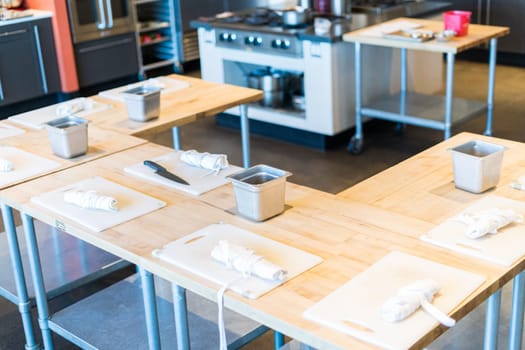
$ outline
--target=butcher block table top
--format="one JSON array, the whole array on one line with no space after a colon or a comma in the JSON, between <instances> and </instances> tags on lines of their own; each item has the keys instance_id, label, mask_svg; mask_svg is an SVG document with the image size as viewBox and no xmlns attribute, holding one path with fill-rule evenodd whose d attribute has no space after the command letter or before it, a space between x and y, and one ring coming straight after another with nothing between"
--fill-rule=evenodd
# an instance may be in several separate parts
<instances>
[{"instance_id":1,"label":"butcher block table top","mask_svg":"<svg viewBox=\"0 0 525 350\"><path fill-rule=\"evenodd\" d=\"M86 154L68 159L54 155L52 149L47 130L41 129L26 128L8 121L2 121L0 124L10 127L15 127L25 131L24 133L18 135L0 139L0 147L13 147L17 149L49 160L58 163L57 167L51 170L17 181L17 183L27 181L33 178L41 176L84 163L130 148L146 143L147 141L143 139L127 135L123 135L114 131L102 129L92 125L88 125L88 148Z\"/></svg>"},{"instance_id":2,"label":"butcher block table top","mask_svg":"<svg viewBox=\"0 0 525 350\"><path fill-rule=\"evenodd\" d=\"M437 224L457 213L474 202L488 195L497 195L517 200L525 200L525 192L512 189L509 184L525 174L525 165L523 158L525 151L525 144L502 139L464 132L456 135L390 168L355 185L337 194L339 197L368 204L391 212L427 222L433 224ZM504 153L500 179L497 187L480 194L475 194L459 189L454 186L452 155L448 150L471 140L480 140L504 146L508 148Z\"/></svg>"},{"instance_id":3,"label":"butcher block table top","mask_svg":"<svg viewBox=\"0 0 525 350\"><path fill-rule=\"evenodd\" d=\"M230 183L199 197L192 197L173 189L151 183L127 173L122 169L144 159L148 159L173 151L165 147L148 143L22 184L0 191L0 200L16 209L53 226L59 225L69 233L98 247L138 265L154 274L178 284L211 300L215 300L220 286L152 256L152 252L177 239L215 223L227 223L318 256L324 259L322 263L255 300L244 298L232 292L226 292L225 306L279 331L318 348L349 349L375 349L372 345L303 318L303 312L392 251L398 251L484 276L486 280L480 287L451 312L451 317L461 318L487 298L524 267L520 265L509 269L434 247L419 240L417 235L435 226L431 222L400 213L363 200L367 188L366 183L358 185L361 190L354 193L358 200L337 196L290 183L286 185L286 210L281 215L261 223L253 222L230 213L235 204L233 190ZM99 176L167 203L165 207L98 233L32 202L31 197L95 176ZM437 326L420 338L413 348L420 348L430 343L447 328ZM381 174L386 188L388 184L395 187L396 181L390 180L396 173L388 170ZM434 148L419 157L430 156L439 150ZM419 162L417 157L402 164L404 166ZM462 135L467 140L472 135Z\"/></svg>"},{"instance_id":4,"label":"butcher block table top","mask_svg":"<svg viewBox=\"0 0 525 350\"><path fill-rule=\"evenodd\" d=\"M383 37L382 33L407 23L422 25L416 30L427 30L435 32L440 32L444 30L444 23L441 21L407 18L402 17L396 19L362 29L343 34L343 41L388 47L402 48L445 53L458 53L469 49L484 43L493 38L501 37L509 34L510 30L509 27L469 24L468 33L466 36L458 37L453 37L450 41L444 42L440 42L435 39L423 42L393 39Z\"/></svg>"},{"instance_id":5,"label":"butcher block table top","mask_svg":"<svg viewBox=\"0 0 525 350\"><path fill-rule=\"evenodd\" d=\"M111 104L112 108L99 113L89 115L88 119L94 124L100 127L131 135L140 136L157 133L171 128L193 122L198 119L215 115L233 107L258 101L263 98L262 91L233 85L216 83L182 75L173 74L166 77L188 83L190 86L166 93L161 93L160 114L158 118L144 122L139 122L128 119L125 103L98 96L92 96L96 101Z\"/></svg>"}]
</instances>

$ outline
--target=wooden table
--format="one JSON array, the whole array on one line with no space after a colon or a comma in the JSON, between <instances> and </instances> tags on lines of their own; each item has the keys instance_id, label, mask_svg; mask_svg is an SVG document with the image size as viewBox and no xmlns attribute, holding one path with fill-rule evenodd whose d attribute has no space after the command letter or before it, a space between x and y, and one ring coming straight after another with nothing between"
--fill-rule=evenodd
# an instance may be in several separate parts
<instances>
[{"instance_id":1,"label":"wooden table","mask_svg":"<svg viewBox=\"0 0 525 350\"><path fill-rule=\"evenodd\" d=\"M243 153L243 167L249 167L250 163L249 136L249 124L247 110L247 105L262 99L262 91L233 85L221 84L181 75L172 74L167 77L188 83L189 87L167 93L161 93L161 110L159 118L145 122L133 121L129 119L124 103L115 102L99 96L93 96L97 101L111 104L113 108L99 113L89 115L88 118L94 125L121 133L141 137L169 129L174 127L174 145L176 149L180 149L180 143L177 127L193 122L201 118L213 116L235 106L240 106L241 130Z\"/></svg>"},{"instance_id":2,"label":"wooden table","mask_svg":"<svg viewBox=\"0 0 525 350\"><path fill-rule=\"evenodd\" d=\"M440 42L436 40L421 42L414 42L407 40L397 40L384 37L384 32L391 32L394 27L397 31L407 25L419 25L418 30L426 30L434 32L441 32L444 26L442 21L436 21L406 18L399 18L359 30L350 32L343 35L343 40L355 44L356 124L356 131L348 146L350 152L358 155L362 150L363 144L362 117L366 116L441 130L444 130L444 139L450 137L452 125L481 112L486 111L487 118L485 134L490 136L492 128L492 115L494 99L494 87L496 60L497 39L509 33L509 27L502 27L470 24L468 35L461 37L453 37L449 42ZM362 87L363 83L362 72L361 45L370 45L397 48L401 49L401 68L400 93L386 97L373 103L367 107L362 106ZM453 98L454 63L456 54L480 45L490 41L490 53L488 75L488 88L486 104L476 101ZM447 64L446 73L446 88L445 97L435 96L428 96L407 92L407 53L408 49L432 52L446 55Z\"/></svg>"},{"instance_id":3,"label":"wooden table","mask_svg":"<svg viewBox=\"0 0 525 350\"><path fill-rule=\"evenodd\" d=\"M25 133L0 140L1 146L10 146L48 159L56 162L60 165L54 169L22 179L4 186L1 188L9 188L42 176L51 175L64 169L74 167L92 160L108 156L110 154L146 143L144 139L119 134L113 131L103 129L93 126L88 126L88 149L85 155L69 159L64 159L53 154L47 131L21 127L3 120L0 125L13 126L25 131ZM27 349L34 349L38 348L34 335L31 318L29 298L23 270L22 259L14 221L12 208L2 203L1 208L11 262L13 267L13 275L16 288L16 297L24 328ZM66 284L71 281L62 281Z\"/></svg>"},{"instance_id":4,"label":"wooden table","mask_svg":"<svg viewBox=\"0 0 525 350\"><path fill-rule=\"evenodd\" d=\"M289 207L284 213L263 223L255 223L231 214L228 210L234 205L233 190L229 184L197 198L189 197L178 192L130 176L123 171L124 167L143 159L165 153L167 148L148 144L134 148L13 187L0 192L0 202L21 211L27 228L31 227L32 217L54 226L58 222L66 232L136 264L143 270L161 277L214 301L220 286L151 256L153 250L213 223L225 222L322 257L324 262L255 300L249 300L233 293L226 293L225 306L316 348L351 349L374 349L371 345L305 319L302 315L304 311L391 251L396 250L485 276L486 280L481 287L453 310L451 316L460 319L500 288L506 282L522 271L525 263L521 261L509 269L438 248L420 241L418 236L436 225L412 215L365 202L361 190L353 191L358 200L333 195L288 183L285 202ZM86 178L98 175L167 202L166 207L99 233L93 232L75 222L31 202L31 197ZM390 169L369 181L383 181L384 186L395 186L407 177L401 173L394 177ZM413 349L425 347L447 329L438 326L414 344ZM33 272L38 282L38 257L34 255ZM46 338L46 314L41 317ZM413 193L407 183L407 198ZM366 183L356 185L364 191ZM33 235L30 228L25 234ZM409 160L401 166L411 165ZM46 312L45 304L40 307Z\"/></svg>"},{"instance_id":5,"label":"wooden table","mask_svg":"<svg viewBox=\"0 0 525 350\"><path fill-rule=\"evenodd\" d=\"M525 153L525 144L517 142L467 133L461 133L406 160L341 192L337 196L346 200L356 201L385 210L393 214L405 216L434 226L455 215L482 197L493 194L521 201L525 200L525 193L511 188L510 184L525 173L525 165L522 158ZM454 187L452 157L448 149L472 140L482 140L508 147L504 154L500 181L496 188L481 194L473 194ZM510 268L508 272L494 287L501 287L514 276L513 305L509 338L509 349L520 349L523 317L523 295L525 291L523 270L525 262L523 259ZM498 317L501 291L493 289L494 294L489 300L487 315L490 325L490 317ZM493 323L486 331L486 348L495 348L497 343L497 326ZM425 232L420 230L417 235Z\"/></svg>"}]
</instances>

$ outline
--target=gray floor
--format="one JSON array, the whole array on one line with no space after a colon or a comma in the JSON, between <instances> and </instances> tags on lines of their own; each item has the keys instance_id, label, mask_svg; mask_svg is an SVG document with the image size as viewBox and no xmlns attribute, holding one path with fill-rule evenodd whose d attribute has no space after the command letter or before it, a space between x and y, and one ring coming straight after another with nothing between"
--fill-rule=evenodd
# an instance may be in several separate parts
<instances>
[{"instance_id":1,"label":"gray floor","mask_svg":"<svg viewBox=\"0 0 525 350\"><path fill-rule=\"evenodd\" d=\"M402 135L397 135L393 124L384 122L372 122L364 127L366 148L363 154L356 156L348 155L344 146L328 151L316 150L256 135L252 135L252 164L264 163L288 170L295 174L288 180L332 193L336 193L372 175L389 167L442 140L442 132L408 126ZM496 90L493 135L499 137L520 141L525 141L522 118L525 111L525 99L522 92L525 88L525 68L498 66L496 78ZM181 128L182 146L185 149L193 148L197 150L226 153L232 163L241 165L240 136L238 131L217 126L212 117ZM464 321L441 337L430 349L480 349L484 312L483 308L478 308ZM483 100L486 95L487 77L485 64L458 61L456 68L456 96ZM23 335L16 306L0 298L0 350L23 349ZM55 299L51 304L51 309L57 309L89 294L132 271L127 271L122 274L71 292L62 297ZM484 118L477 118L463 124L454 129L454 134L461 131L484 132ZM244 348L249 349L272 349L272 339L269 335ZM171 146L171 133L163 133L151 138L151 141ZM508 318L509 298L508 289L505 291L502 320ZM58 338L56 345L57 349L77 349ZM507 330L502 328L502 345L506 343Z\"/></svg>"}]
</instances>

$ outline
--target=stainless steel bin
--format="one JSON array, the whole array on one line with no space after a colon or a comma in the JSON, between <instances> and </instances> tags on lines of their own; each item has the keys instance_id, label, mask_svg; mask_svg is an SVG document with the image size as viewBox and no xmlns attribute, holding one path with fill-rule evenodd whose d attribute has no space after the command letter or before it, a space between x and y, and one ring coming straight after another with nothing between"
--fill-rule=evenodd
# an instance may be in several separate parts
<instances>
[{"instance_id":1,"label":"stainless steel bin","mask_svg":"<svg viewBox=\"0 0 525 350\"><path fill-rule=\"evenodd\" d=\"M51 143L53 153L58 156L64 158L71 158L85 154L87 152L88 144L88 120L73 116L68 116L50 121L45 124L48 131L48 135Z\"/></svg>"},{"instance_id":2,"label":"stainless steel bin","mask_svg":"<svg viewBox=\"0 0 525 350\"><path fill-rule=\"evenodd\" d=\"M284 202L285 196L286 178L292 174L286 171L271 167L267 165L258 165L228 176L227 177L232 181L236 199L238 212L245 217L257 221L262 221L279 214L284 211Z\"/></svg>"},{"instance_id":3,"label":"stainless steel bin","mask_svg":"<svg viewBox=\"0 0 525 350\"><path fill-rule=\"evenodd\" d=\"M450 149L452 155L455 187L474 193L480 193L496 186L499 181L501 170L503 155L505 147L500 145L478 140L474 140Z\"/></svg>"},{"instance_id":4,"label":"stainless steel bin","mask_svg":"<svg viewBox=\"0 0 525 350\"><path fill-rule=\"evenodd\" d=\"M160 88L143 86L131 89L124 92L126 107L129 119L136 121L144 122L158 117L160 113Z\"/></svg>"}]
</instances>

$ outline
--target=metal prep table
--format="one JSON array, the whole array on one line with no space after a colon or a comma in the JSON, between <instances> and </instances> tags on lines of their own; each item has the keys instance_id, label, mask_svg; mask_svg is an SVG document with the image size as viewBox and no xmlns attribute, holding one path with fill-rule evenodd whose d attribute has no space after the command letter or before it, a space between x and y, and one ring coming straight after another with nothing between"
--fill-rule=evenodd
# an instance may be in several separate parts
<instances>
[{"instance_id":1,"label":"metal prep table","mask_svg":"<svg viewBox=\"0 0 525 350\"><path fill-rule=\"evenodd\" d=\"M343 41L355 43L355 56L356 130L348 146L349 152L356 154L361 153L363 146L362 116L370 117L435 129L443 130L445 139L450 138L452 125L485 111L487 116L485 134L491 136L497 42L497 38L509 34L509 28L483 25L469 25L469 34L462 37L453 37L450 41L444 42L433 40L423 42L385 38L382 33L407 25L416 24L421 25L418 29L439 32L443 30L444 26L442 21L414 19L402 17L373 26L344 34ZM362 106L362 67L361 44L397 48L401 50L400 85L400 92L383 98L366 107ZM453 97L454 63L456 54L488 42L490 43L490 52L488 74L488 90L486 103L479 101L467 100ZM407 49L433 52L446 55L446 89L445 96L430 96L407 91Z\"/></svg>"}]
</instances>

